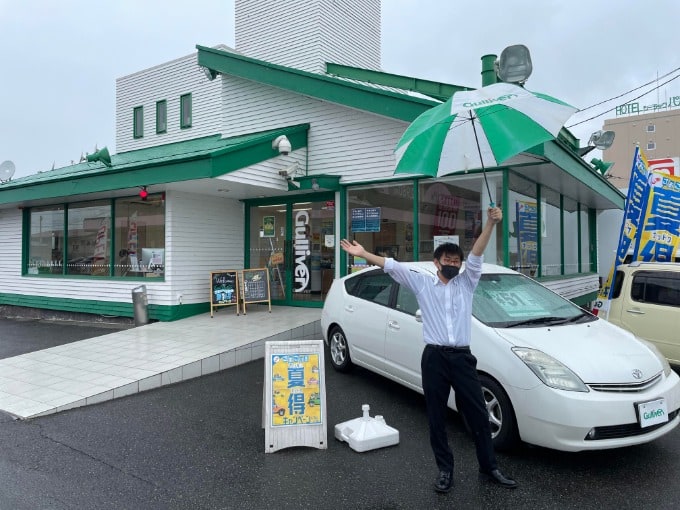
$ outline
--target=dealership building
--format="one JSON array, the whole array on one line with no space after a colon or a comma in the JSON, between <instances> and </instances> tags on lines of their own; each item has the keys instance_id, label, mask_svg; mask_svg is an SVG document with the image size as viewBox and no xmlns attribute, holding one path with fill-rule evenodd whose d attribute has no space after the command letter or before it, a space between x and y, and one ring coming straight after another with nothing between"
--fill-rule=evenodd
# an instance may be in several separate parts
<instances>
[{"instance_id":1,"label":"dealership building","mask_svg":"<svg viewBox=\"0 0 680 510\"><path fill-rule=\"evenodd\" d=\"M272 305L321 307L332 280L363 266L339 249L340 238L356 239L368 249L403 261L431 260L436 240L455 238L467 253L476 237L490 200L503 206L505 220L485 251L485 260L519 270L581 305L593 299L598 290L597 215L606 210L622 209L625 197L613 184L579 156L579 141L564 129L559 137L522 153L496 168L487 169L489 195L480 170L436 179L395 174L394 146L413 119L465 87L386 73L380 69L380 0L355 0L350 12L341 1L313 0L285 5L272 0L235 1L235 48L196 46L196 52L116 80L116 150L99 150L80 163L0 183L0 304L129 318L134 314L131 291L144 284L148 295L148 313L152 320L170 321L210 311L210 272L267 267ZM482 74L493 74L493 54L482 57Z\"/></svg>"}]
</instances>

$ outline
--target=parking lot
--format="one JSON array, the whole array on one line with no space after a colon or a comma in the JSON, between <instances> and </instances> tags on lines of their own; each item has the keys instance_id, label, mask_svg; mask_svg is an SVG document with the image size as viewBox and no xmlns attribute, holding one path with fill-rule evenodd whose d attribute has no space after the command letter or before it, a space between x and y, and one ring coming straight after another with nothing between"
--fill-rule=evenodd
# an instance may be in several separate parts
<instances>
[{"instance_id":1,"label":"parking lot","mask_svg":"<svg viewBox=\"0 0 680 510\"><path fill-rule=\"evenodd\" d=\"M429 445L423 397L360 368L347 375L335 373L326 363L328 449L292 448L265 455L261 418L264 366L262 359L215 374L100 404L24 421L16 421L5 415L0 418L0 508L24 509L47 508L185 509L299 508L332 509L529 508L542 509L677 508L680 501L679 466L680 428L652 443L627 449L582 453L565 453L525 446L514 452L498 454L501 467L521 483L519 490L510 491L478 481L474 447L457 416L452 412L448 433L456 456L454 492L442 496L431 490L436 471ZM371 405L371 415L382 414L388 424L400 431L400 443L395 446L359 453L333 438L333 425L360 416L362 403ZM42 324L27 320L19 325L31 339ZM82 338L83 326L72 326L74 338Z\"/></svg>"}]
</instances>

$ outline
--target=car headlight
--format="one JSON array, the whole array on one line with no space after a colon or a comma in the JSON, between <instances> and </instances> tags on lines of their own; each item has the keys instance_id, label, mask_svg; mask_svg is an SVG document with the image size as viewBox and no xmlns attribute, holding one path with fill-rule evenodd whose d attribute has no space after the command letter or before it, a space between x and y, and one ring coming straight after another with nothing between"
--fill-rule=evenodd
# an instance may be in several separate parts
<instances>
[{"instance_id":1,"label":"car headlight","mask_svg":"<svg viewBox=\"0 0 680 510\"><path fill-rule=\"evenodd\" d=\"M534 373L543 383L550 387L562 390L570 391L589 392L588 388L576 374L563 364L554 358L538 350L521 347L513 347L512 350Z\"/></svg>"},{"instance_id":2,"label":"car headlight","mask_svg":"<svg viewBox=\"0 0 680 510\"><path fill-rule=\"evenodd\" d=\"M648 341L638 337L636 339L647 346L659 360L661 362L665 376L668 377L670 374L672 369L668 361L658 349L655 345Z\"/></svg>"}]
</instances>

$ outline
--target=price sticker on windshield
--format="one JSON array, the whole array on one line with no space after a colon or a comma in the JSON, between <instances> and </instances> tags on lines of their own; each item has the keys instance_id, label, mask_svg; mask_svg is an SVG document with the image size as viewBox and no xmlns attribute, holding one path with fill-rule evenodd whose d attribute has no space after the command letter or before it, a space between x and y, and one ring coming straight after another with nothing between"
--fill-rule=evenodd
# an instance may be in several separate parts
<instances>
[{"instance_id":1,"label":"price sticker on windshield","mask_svg":"<svg viewBox=\"0 0 680 510\"><path fill-rule=\"evenodd\" d=\"M510 317L522 317L545 314L546 310L535 298L531 293L522 290L502 291L492 291L487 291L487 293L502 310Z\"/></svg>"}]
</instances>

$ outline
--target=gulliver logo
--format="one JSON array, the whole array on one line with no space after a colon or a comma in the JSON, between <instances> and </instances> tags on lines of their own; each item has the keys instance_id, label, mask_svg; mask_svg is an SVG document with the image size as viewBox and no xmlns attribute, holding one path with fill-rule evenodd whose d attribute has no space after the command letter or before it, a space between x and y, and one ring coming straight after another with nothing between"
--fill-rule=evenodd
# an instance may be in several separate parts
<instances>
[{"instance_id":1,"label":"gulliver logo","mask_svg":"<svg viewBox=\"0 0 680 510\"><path fill-rule=\"evenodd\" d=\"M652 411L643 413L643 418L646 420L664 416L665 412L661 409L659 409Z\"/></svg>"},{"instance_id":2,"label":"gulliver logo","mask_svg":"<svg viewBox=\"0 0 680 510\"><path fill-rule=\"evenodd\" d=\"M497 103L501 103L507 101L518 98L520 96L517 94L506 94L496 98L488 99L472 102L466 102L462 104L463 107L468 108L476 108L485 106L489 106Z\"/></svg>"}]
</instances>

